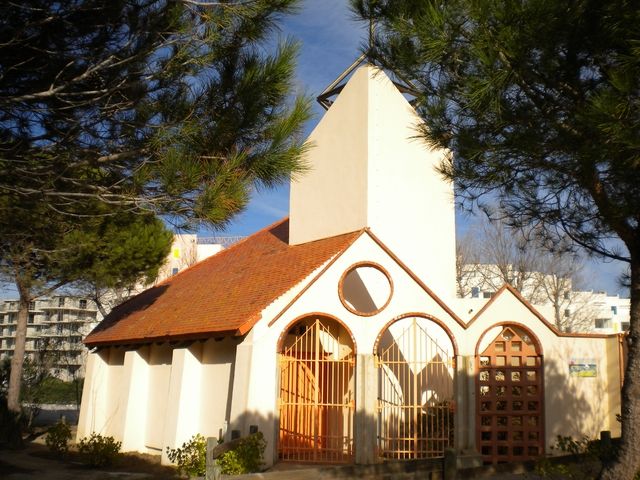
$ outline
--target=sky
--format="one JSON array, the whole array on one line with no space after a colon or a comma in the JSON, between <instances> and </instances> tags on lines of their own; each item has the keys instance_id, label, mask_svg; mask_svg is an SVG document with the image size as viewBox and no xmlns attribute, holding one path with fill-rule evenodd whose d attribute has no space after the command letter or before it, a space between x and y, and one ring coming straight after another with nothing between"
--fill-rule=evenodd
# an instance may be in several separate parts
<instances>
[{"instance_id":1,"label":"sky","mask_svg":"<svg viewBox=\"0 0 640 480\"><path fill-rule=\"evenodd\" d=\"M283 38L292 37L300 42L297 76L297 87L299 91L307 94L314 98L330 84L359 57L363 43L367 36L367 25L357 21L347 6L347 0L304 0L298 14L286 17L282 23L279 35ZM202 236L222 235L235 236L246 236L288 215L289 203L289 189L287 184L274 189L255 191L247 209L233 220L224 231L213 231L201 230L197 233ZM619 286L618 278L626 266L619 262L591 260L587 264L583 275L587 280L584 288L627 296L628 292ZM460 214L456 218L457 228L461 235L472 226L476 220ZM314 101L314 117L307 126L306 133L310 133L325 111ZM15 289L5 287L0 290L0 297L15 296Z\"/></svg>"},{"instance_id":2,"label":"sky","mask_svg":"<svg viewBox=\"0 0 640 480\"><path fill-rule=\"evenodd\" d=\"M285 18L280 33L283 37L290 36L298 40L301 46L298 62L297 81L298 89L314 98L320 93L357 59L361 52L361 48L367 36L367 25L355 20L354 14L349 11L346 0L305 0L298 15ZM263 190L254 192L251 203L245 211L234 219L224 231L220 232L199 231L199 235L213 235L246 236L288 215L289 201L289 189L287 184L271 190ZM628 296L628 291L620 286L619 279L626 266L622 262L588 259L582 274L584 284L582 288ZM456 217L457 231L462 235L480 220L460 213ZM314 101L314 117L308 124L306 132L310 133L325 111Z\"/></svg>"},{"instance_id":3,"label":"sky","mask_svg":"<svg viewBox=\"0 0 640 480\"><path fill-rule=\"evenodd\" d=\"M283 37L292 37L300 43L297 74L297 88L299 92L315 98L360 56L362 42L366 37L367 25L355 21L355 16L347 9L347 0L305 0L298 14L287 17L282 23L279 35ZM222 232L199 231L199 235L248 235L288 215L289 205L289 185L283 185L278 188L254 192L252 200L245 212L241 214ZM323 115L324 109L314 100L313 105L314 116L305 129L305 134L309 134Z\"/></svg>"}]
</instances>

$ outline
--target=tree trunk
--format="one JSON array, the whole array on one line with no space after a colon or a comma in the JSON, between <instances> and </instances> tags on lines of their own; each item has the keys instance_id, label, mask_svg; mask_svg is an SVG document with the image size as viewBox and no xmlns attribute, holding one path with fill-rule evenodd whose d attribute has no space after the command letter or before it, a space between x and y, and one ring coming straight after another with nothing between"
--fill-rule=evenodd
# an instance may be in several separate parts
<instances>
[{"instance_id":1,"label":"tree trunk","mask_svg":"<svg viewBox=\"0 0 640 480\"><path fill-rule=\"evenodd\" d=\"M16 330L14 350L11 361L11 369L7 397L7 402L9 410L17 413L21 413L20 396L24 360L29 309L29 304L31 300L29 289L17 281L17 285L19 293L19 306Z\"/></svg>"},{"instance_id":2,"label":"tree trunk","mask_svg":"<svg viewBox=\"0 0 640 480\"><path fill-rule=\"evenodd\" d=\"M610 465L605 467L601 473L600 478L604 480L621 480L632 479L640 469L640 424L640 253L631 251L630 320L630 328L628 338L628 355L622 392L622 406L621 410L622 422L622 437L615 461Z\"/></svg>"}]
</instances>

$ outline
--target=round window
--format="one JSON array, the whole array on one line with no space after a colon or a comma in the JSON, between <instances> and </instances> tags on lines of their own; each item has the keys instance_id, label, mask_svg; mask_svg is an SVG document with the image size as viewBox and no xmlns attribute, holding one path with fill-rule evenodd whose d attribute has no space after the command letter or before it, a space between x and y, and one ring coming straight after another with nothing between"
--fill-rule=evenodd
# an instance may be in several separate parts
<instances>
[{"instance_id":1,"label":"round window","mask_svg":"<svg viewBox=\"0 0 640 480\"><path fill-rule=\"evenodd\" d=\"M391 279L387 272L379 265L371 263L361 263L350 267L343 275L340 281L339 288L339 296L344 306L353 313L364 316L368 316L376 314L385 308L389 302L392 294L393 286Z\"/></svg>"}]
</instances>

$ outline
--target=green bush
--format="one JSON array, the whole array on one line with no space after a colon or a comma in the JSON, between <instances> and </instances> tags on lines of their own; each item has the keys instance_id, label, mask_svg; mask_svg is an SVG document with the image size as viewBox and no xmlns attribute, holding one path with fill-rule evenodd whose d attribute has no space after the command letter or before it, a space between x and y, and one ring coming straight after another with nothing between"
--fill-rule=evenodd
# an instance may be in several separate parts
<instances>
[{"instance_id":1,"label":"green bush","mask_svg":"<svg viewBox=\"0 0 640 480\"><path fill-rule=\"evenodd\" d=\"M171 449L168 446L166 450L169 460L177 465L180 474L186 474L191 477L196 476L201 476L205 475L206 463L206 440L202 435L196 434L188 441L182 444L181 448Z\"/></svg>"},{"instance_id":2,"label":"green bush","mask_svg":"<svg viewBox=\"0 0 640 480\"><path fill-rule=\"evenodd\" d=\"M548 458L542 458L536 462L535 473L545 478L568 480L582 480L595 479L598 475L600 465L605 464L614 458L616 449L615 443L604 443L599 440L590 439L585 436L578 440L574 440L571 436L556 436L556 443L551 449L579 457L581 461L562 462L552 461ZM634 480L640 480L640 471L634 476Z\"/></svg>"},{"instance_id":3,"label":"green bush","mask_svg":"<svg viewBox=\"0 0 640 480\"><path fill-rule=\"evenodd\" d=\"M56 424L48 429L45 439L46 444L49 449L57 454L64 455L68 452L68 443L72 436L70 427L63 421L58 421Z\"/></svg>"},{"instance_id":4,"label":"green bush","mask_svg":"<svg viewBox=\"0 0 640 480\"><path fill-rule=\"evenodd\" d=\"M94 432L88 437L81 439L78 445L78 451L86 455L87 463L94 467L100 467L112 464L119 454L122 443L109 436L103 436Z\"/></svg>"},{"instance_id":5,"label":"green bush","mask_svg":"<svg viewBox=\"0 0 640 480\"><path fill-rule=\"evenodd\" d=\"M236 448L221 455L216 461L221 468L221 473L230 475L250 473L259 471L263 465L263 457L266 444L262 433L259 432L242 439Z\"/></svg>"}]
</instances>

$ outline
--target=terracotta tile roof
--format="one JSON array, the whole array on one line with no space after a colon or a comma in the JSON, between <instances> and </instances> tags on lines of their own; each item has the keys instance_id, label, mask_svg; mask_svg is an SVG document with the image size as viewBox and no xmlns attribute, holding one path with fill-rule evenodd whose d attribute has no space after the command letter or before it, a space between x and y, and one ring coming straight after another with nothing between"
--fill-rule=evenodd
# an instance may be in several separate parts
<instances>
[{"instance_id":1,"label":"terracotta tile roof","mask_svg":"<svg viewBox=\"0 0 640 480\"><path fill-rule=\"evenodd\" d=\"M89 347L110 344L125 344L174 339L201 338L217 334L243 335L252 328L259 319L263 309L306 277L328 260L351 244L360 233L355 232L294 246L288 246L289 221L285 219L258 232L235 245L185 270L140 294L114 309L84 340Z\"/></svg>"}]
</instances>

